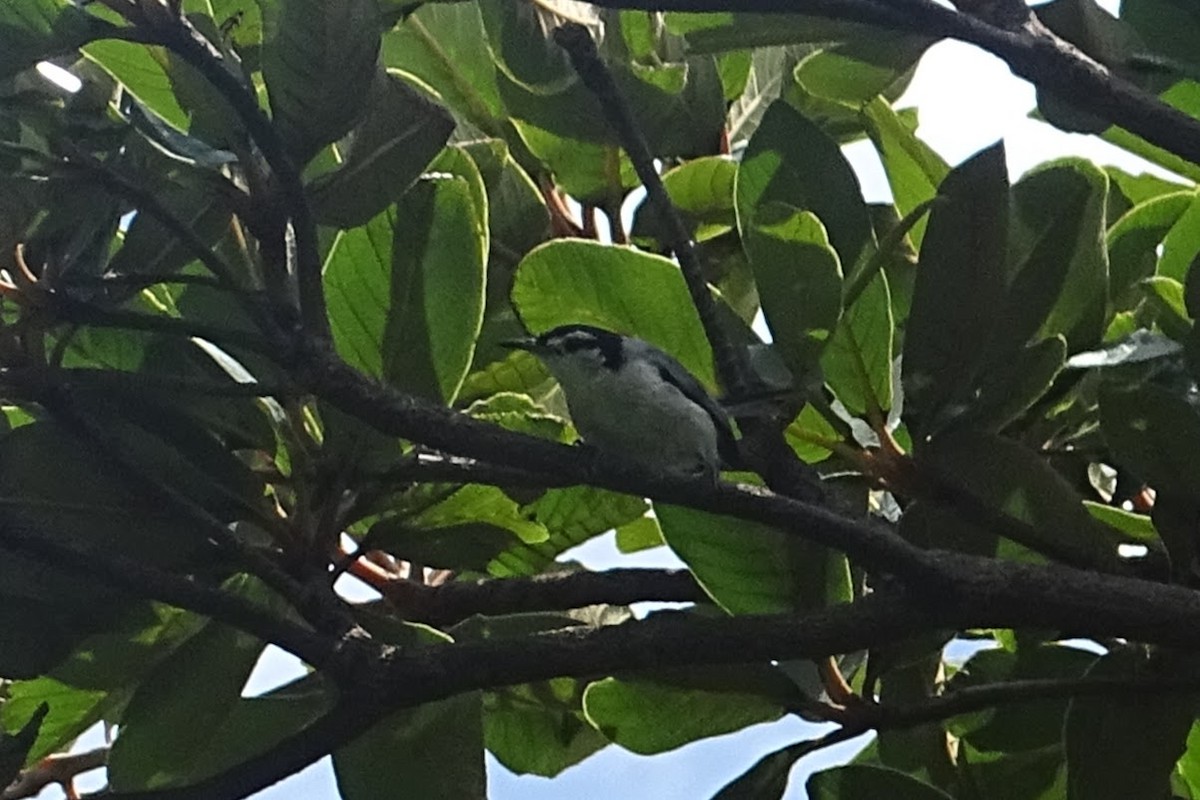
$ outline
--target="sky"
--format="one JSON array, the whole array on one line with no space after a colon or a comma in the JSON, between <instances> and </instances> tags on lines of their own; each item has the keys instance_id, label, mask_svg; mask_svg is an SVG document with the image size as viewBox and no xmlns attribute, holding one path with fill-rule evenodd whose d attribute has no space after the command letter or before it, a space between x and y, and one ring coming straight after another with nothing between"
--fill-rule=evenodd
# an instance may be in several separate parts
<instances>
[{"instance_id":1,"label":"sky","mask_svg":"<svg viewBox=\"0 0 1200 800\"><path fill-rule=\"evenodd\" d=\"M919 113L918 135L953 165L1001 138L1005 139L1010 177L1014 180L1034 165L1064 155L1082 156L1134 172L1151 171L1164 174L1132 156L1093 137L1064 133L1027 117L1035 102L1031 85L1013 76L1001 61L971 46L955 42L943 42L932 47L922 59L912 83L897 107L917 106ZM788 717L776 723L755 726L735 734L695 742L670 753L645 758L611 746L553 779L512 775L488 757L489 797L493 800L599 800L620 797L655 798L707 798L770 751L820 734L828 729ZM630 556L619 555L609 534L564 555L597 570L617 566L677 566L679 562L664 548ZM331 771L326 760L255 796L259 800L335 800L338 796ZM859 177L868 202L883 202L891 199L881 165L868 141L849 145L845 152ZM870 739L865 736L810 756L794 769L786 798L803 800L805 778L814 771L848 760ZM299 665L277 651L266 654L245 690L249 696L295 678ZM1115 13L1119 0L1098 0L1102 6ZM81 789L98 789L96 779L80 780ZM42 800L62 797L56 789L42 793ZM93 747L97 741L91 737L78 746Z\"/></svg>"}]
</instances>

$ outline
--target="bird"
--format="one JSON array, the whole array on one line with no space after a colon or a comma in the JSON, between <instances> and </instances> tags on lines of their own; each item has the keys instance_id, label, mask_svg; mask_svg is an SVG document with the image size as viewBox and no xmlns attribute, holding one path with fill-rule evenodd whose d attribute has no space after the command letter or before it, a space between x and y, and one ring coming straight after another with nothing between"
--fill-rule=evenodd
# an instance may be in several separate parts
<instances>
[{"instance_id":1,"label":"bird","mask_svg":"<svg viewBox=\"0 0 1200 800\"><path fill-rule=\"evenodd\" d=\"M736 441L727 414L690 372L673 357L643 339L584 324L568 324L550 329L534 337L504 341L505 346L527 351L539 358L563 390L572 421L584 442L604 451L618 454L646 468L673 475L718 477L722 462L734 467L739 461Z\"/></svg>"}]
</instances>

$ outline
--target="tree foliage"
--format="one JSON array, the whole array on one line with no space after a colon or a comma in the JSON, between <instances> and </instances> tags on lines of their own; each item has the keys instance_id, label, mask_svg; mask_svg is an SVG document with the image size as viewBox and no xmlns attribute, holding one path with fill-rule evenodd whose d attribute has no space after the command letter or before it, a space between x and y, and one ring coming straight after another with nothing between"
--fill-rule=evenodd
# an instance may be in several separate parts
<instances>
[{"instance_id":1,"label":"tree foliage","mask_svg":"<svg viewBox=\"0 0 1200 800\"><path fill-rule=\"evenodd\" d=\"M552 777L611 744L647 755L792 714L838 724L828 735L768 753L714 797L780 799L793 764L815 750L874 729L878 736L849 764L812 775L810 798L1200 798L1197 702L1200 355L1198 13L1177 0L1125 0L1118 21L1087 0L1056 0L1032 13L1020 2L704 0L478 0L408 4L389 0L8 0L0 5L0 650L3 797L23 797L105 762L110 798L242 798L331 753L343 798L483 797L485 750L513 772ZM498 343L576 321L639 336L671 352L714 392L756 409L737 415L746 470L719 483L653 474L575 441L559 389L533 357ZM991 50L1039 87L1039 114L1056 127L1098 135L1175 173L1170 181L1068 158L1045 163L1011 183L1001 142L952 167L915 135L916 115L894 107L923 51L948 36ZM612 529L623 552L668 546L687 569L590 571L559 556ZM880 155L894 201L869 205L839 146L866 138ZM300 657L306 676L259 697L242 691L267 644ZM79 734L101 721L117 727L111 748L66 756ZM352 603L332 588L346 573L375 590L379 599ZM637 618L629 606L641 600L689 604ZM947 642L978 644L964 665L946 662ZM50 82L54 68L74 74L79 89Z\"/></svg>"}]
</instances>

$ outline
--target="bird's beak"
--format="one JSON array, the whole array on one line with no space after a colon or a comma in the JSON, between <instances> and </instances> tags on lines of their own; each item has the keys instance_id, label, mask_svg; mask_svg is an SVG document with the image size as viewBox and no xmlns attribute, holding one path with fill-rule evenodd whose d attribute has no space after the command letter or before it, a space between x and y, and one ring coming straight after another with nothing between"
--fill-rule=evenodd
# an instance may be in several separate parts
<instances>
[{"instance_id":1,"label":"bird's beak","mask_svg":"<svg viewBox=\"0 0 1200 800\"><path fill-rule=\"evenodd\" d=\"M518 349L531 352L535 352L537 348L536 339L529 337L524 338L504 340L497 342L500 346L511 349Z\"/></svg>"}]
</instances>

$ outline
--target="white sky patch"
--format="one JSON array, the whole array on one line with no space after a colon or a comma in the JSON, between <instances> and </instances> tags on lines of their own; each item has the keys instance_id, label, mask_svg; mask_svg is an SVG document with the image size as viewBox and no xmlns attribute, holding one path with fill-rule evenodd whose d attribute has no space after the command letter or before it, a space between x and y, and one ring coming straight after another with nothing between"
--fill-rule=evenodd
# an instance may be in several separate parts
<instances>
[{"instance_id":1,"label":"white sky patch","mask_svg":"<svg viewBox=\"0 0 1200 800\"><path fill-rule=\"evenodd\" d=\"M67 70L49 61L41 61L36 66L37 72L45 79L67 92L74 94L82 89L82 81L76 76Z\"/></svg>"}]
</instances>

